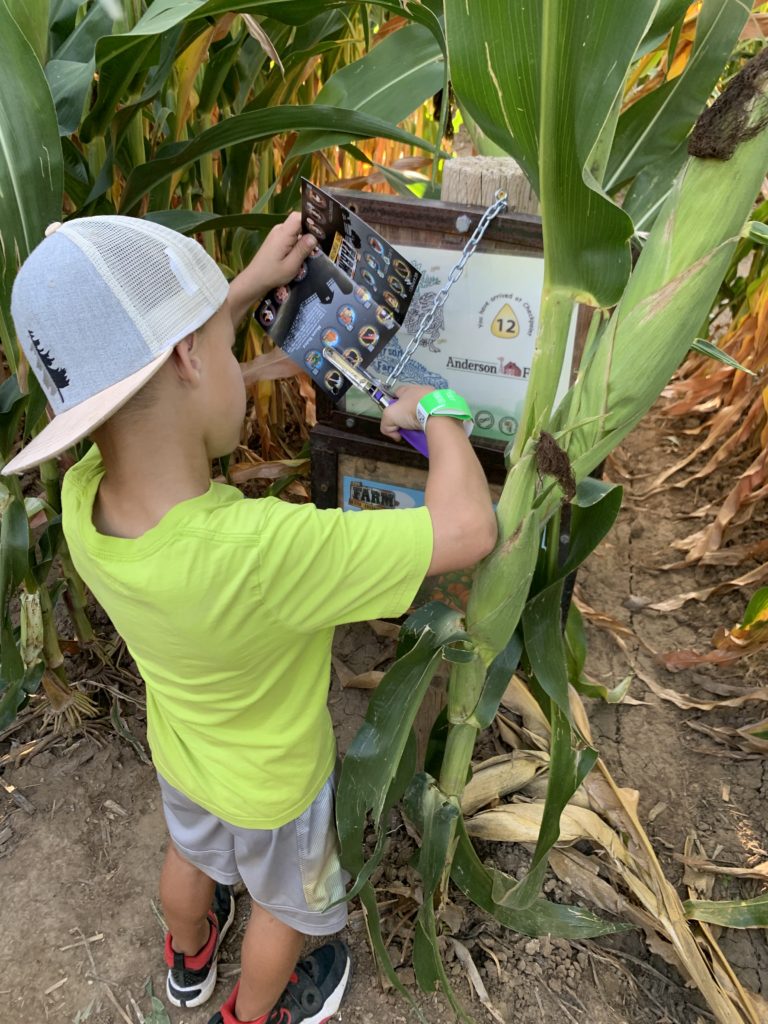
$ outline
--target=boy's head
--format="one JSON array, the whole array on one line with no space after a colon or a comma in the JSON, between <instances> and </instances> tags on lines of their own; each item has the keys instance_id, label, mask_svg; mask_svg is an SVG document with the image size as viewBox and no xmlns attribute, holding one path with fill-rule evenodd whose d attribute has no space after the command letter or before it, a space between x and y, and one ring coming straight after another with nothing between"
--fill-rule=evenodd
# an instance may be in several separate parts
<instances>
[{"instance_id":1,"label":"boy's head","mask_svg":"<svg viewBox=\"0 0 768 1024\"><path fill-rule=\"evenodd\" d=\"M197 399L203 412L214 412L234 396L236 367L232 356L224 363L232 338L232 324L225 306L229 285L217 265L197 242L160 225L126 216L101 216L78 219L49 228L44 239L23 264L15 280L12 295L12 313L20 344L56 416L1 472L18 473L65 450L103 424L155 376L178 347L172 366L165 367L162 377L196 385L195 374L218 360L225 369L225 381L207 379L205 394ZM220 447L224 440L215 437L211 446Z\"/></svg>"}]
</instances>

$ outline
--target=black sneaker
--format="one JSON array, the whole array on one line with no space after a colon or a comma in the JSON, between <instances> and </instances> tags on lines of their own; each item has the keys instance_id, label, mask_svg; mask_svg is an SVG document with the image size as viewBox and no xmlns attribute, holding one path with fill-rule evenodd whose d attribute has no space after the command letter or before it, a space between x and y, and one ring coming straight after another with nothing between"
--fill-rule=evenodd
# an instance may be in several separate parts
<instances>
[{"instance_id":1,"label":"black sneaker","mask_svg":"<svg viewBox=\"0 0 768 1024\"><path fill-rule=\"evenodd\" d=\"M197 954L190 956L173 951L170 932L166 934L165 961L169 968L166 988L168 1000L176 1007L196 1007L210 998L216 983L218 954L224 938L234 919L235 903L232 887L216 883L212 909L208 913L210 928L208 940Z\"/></svg>"},{"instance_id":2,"label":"black sneaker","mask_svg":"<svg viewBox=\"0 0 768 1024\"><path fill-rule=\"evenodd\" d=\"M347 948L343 942L336 940L313 951L297 965L282 996L272 1011L263 1018L265 1024L323 1024L331 1019L339 1008L350 976L351 962ZM209 1020L209 1024L239 1024L235 1011L239 982L221 1009Z\"/></svg>"}]
</instances>

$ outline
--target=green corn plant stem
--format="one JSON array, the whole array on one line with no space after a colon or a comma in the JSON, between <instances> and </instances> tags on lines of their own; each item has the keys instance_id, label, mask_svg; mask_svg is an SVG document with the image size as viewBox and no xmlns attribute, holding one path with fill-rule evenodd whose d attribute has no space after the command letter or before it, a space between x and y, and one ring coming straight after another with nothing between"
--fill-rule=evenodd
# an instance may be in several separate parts
<instances>
[{"instance_id":1,"label":"green corn plant stem","mask_svg":"<svg viewBox=\"0 0 768 1024\"><path fill-rule=\"evenodd\" d=\"M43 483L46 495L46 500L48 504L57 514L61 512L61 498L60 477L58 465L55 460L50 460L41 464L40 469L40 476Z\"/></svg>"},{"instance_id":2,"label":"green corn plant stem","mask_svg":"<svg viewBox=\"0 0 768 1024\"><path fill-rule=\"evenodd\" d=\"M468 767L471 760L478 731L475 727L467 723L453 725L450 730L446 744L442 770L440 776L440 788L446 797L453 797L460 798L466 784ZM449 688L454 691L461 687L461 680L452 674Z\"/></svg>"},{"instance_id":3,"label":"green corn plant stem","mask_svg":"<svg viewBox=\"0 0 768 1024\"><path fill-rule=\"evenodd\" d=\"M68 681L64 662L64 658L59 641L50 594L46 586L42 585L39 589L39 593L43 620L43 653L47 667L57 675L64 682Z\"/></svg>"},{"instance_id":4,"label":"green corn plant stem","mask_svg":"<svg viewBox=\"0 0 768 1024\"><path fill-rule=\"evenodd\" d=\"M213 153L207 153L201 157L200 166L200 180L202 191L202 196L200 204L203 210L212 212L214 199L214 176ZM216 239L213 232L205 232L202 238L203 244L210 256L216 260ZM201 133L212 126L212 117L210 113L203 113L198 119L198 127Z\"/></svg>"},{"instance_id":5,"label":"green corn plant stem","mask_svg":"<svg viewBox=\"0 0 768 1024\"><path fill-rule=\"evenodd\" d=\"M125 144L130 155L131 169L146 162L145 139L144 133L143 114L141 108L138 108L130 120L125 130ZM133 103L139 97L132 97L128 102Z\"/></svg>"},{"instance_id":6,"label":"green corn plant stem","mask_svg":"<svg viewBox=\"0 0 768 1024\"><path fill-rule=\"evenodd\" d=\"M81 643L89 643L95 638L87 611L87 600L85 586L74 566L65 543L62 539L62 545L59 556L62 572L67 584L65 595L65 602L77 636ZM61 487L58 463L54 459L41 464L40 475L45 489L47 502L56 514L61 513Z\"/></svg>"},{"instance_id":7,"label":"green corn plant stem","mask_svg":"<svg viewBox=\"0 0 768 1024\"><path fill-rule=\"evenodd\" d=\"M10 375L17 374L19 367L19 349L14 330L8 317L7 318L4 311L0 306L0 335L2 338L2 350L8 365L8 370ZM6 375L2 361L0 359L0 379L5 379Z\"/></svg>"},{"instance_id":8,"label":"green corn plant stem","mask_svg":"<svg viewBox=\"0 0 768 1024\"><path fill-rule=\"evenodd\" d=\"M519 427L512 453L512 462L517 461L526 443L547 420L552 410L560 378L574 305L572 294L554 287L548 279L545 264L545 277L542 294L537 337L531 367L531 374ZM545 252L550 231L549 221L543 218ZM557 244L554 239L550 239L549 245Z\"/></svg>"},{"instance_id":9,"label":"green corn plant stem","mask_svg":"<svg viewBox=\"0 0 768 1024\"><path fill-rule=\"evenodd\" d=\"M63 575L67 585L65 593L65 599L69 615L80 643L85 644L92 642L95 635L88 615L86 589L84 584L76 570L70 556L68 548L63 544L59 557Z\"/></svg>"}]
</instances>

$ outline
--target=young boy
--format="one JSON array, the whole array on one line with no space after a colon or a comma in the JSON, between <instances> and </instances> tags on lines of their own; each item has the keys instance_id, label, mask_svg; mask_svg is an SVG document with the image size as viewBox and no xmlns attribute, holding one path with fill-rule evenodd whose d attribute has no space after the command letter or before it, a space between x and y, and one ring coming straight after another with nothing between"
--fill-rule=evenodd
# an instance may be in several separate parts
<instances>
[{"instance_id":1,"label":"young boy","mask_svg":"<svg viewBox=\"0 0 768 1024\"><path fill-rule=\"evenodd\" d=\"M269 236L251 264L229 284L198 242L133 217L91 217L52 227L18 272L11 301L20 344L49 398L55 417L2 472L19 473L91 436L95 445L65 476L62 499L64 532L76 567L123 637L146 683L148 735L171 839L160 878L161 898L169 929L165 948L168 998L175 1006L197 1006L209 998L215 985L218 950L235 913L231 886L242 878L253 904L242 947L240 981L210 1023L321 1024L337 1011L351 970L346 946L336 940L296 964L305 936L334 935L346 922L346 904L326 908L344 895L345 878L339 863L333 810L335 743L326 703L333 629L337 624L405 613L425 575L467 567L488 553L496 541L496 525L484 476L453 406L425 388L406 387L382 418L382 432L391 438L424 422L431 456L424 509L346 513L268 499L245 499L238 489L210 481L210 462L237 447L247 404L242 374L232 350L236 325L268 290L294 278L316 240L300 233L299 214L293 214ZM286 368L267 358L263 375L274 376Z\"/></svg>"}]
</instances>

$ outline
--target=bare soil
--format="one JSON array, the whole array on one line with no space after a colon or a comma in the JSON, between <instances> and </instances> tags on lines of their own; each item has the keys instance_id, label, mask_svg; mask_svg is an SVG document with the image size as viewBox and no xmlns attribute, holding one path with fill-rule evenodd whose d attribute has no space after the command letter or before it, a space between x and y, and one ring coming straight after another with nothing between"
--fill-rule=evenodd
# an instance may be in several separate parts
<instances>
[{"instance_id":1,"label":"bare soil","mask_svg":"<svg viewBox=\"0 0 768 1024\"><path fill-rule=\"evenodd\" d=\"M22 752L25 743L46 735L48 745L19 765L6 761L4 777L35 809L29 814L0 789L0 1021L4 1024L49 1020L71 1024L138 1024L161 1024L165 1017L153 1014L147 983L163 998L162 928L156 885L166 839L154 771L106 719L78 732L56 736L37 718L0 743L0 754ZM697 527L690 514L722 493L728 481L715 479L641 498L652 476L675 459L686 444L661 419L650 417L632 437L607 472L630 475L619 524L579 574L578 591L582 601L628 625L636 636L624 651L609 629L589 627L591 675L611 685L632 673L631 697L643 703L615 705L589 701L591 722L599 750L620 784L639 789L641 813L670 879L681 884L680 854L687 835L695 833L708 857L743 867L768 859L768 766L761 756L743 754L692 727L738 726L765 716L764 703L709 712L685 711L655 695L641 677L651 675L661 686L705 700L722 684L748 688L763 681L768 660L764 656L718 669L698 668L670 674L647 652L686 648L708 649L715 627L739 620L748 596L735 590L666 614L643 609L643 604L735 576L753 566L660 570L680 557L669 544ZM649 952L637 932L580 943L512 934L457 897L454 933L470 951L502 1021L589 1021L598 1024L701 1024L713 1018L677 973ZM347 999L336 1019L347 1024L389 1024L414 1019L406 1002L381 986L368 949L361 911L354 905L344 937L352 949L356 968ZM768 998L768 946L764 930L724 932L720 942L743 983ZM366 624L337 631L336 658L355 674L382 666L392 654L392 641L380 640ZM225 944L217 990L209 1005L194 1011L167 1010L172 1024L204 1024L234 983L248 899L242 896L236 926ZM376 882L382 902L411 885L412 841L395 818L392 848ZM369 696L366 691L342 688L335 677L329 698L342 752L358 728ZM524 870L529 853L518 845L483 845L481 855L514 875ZM398 972L431 1022L453 1017L441 996L418 994L411 969L403 964ZM477 1021L492 1019L471 993L466 974L450 948L445 955L458 993ZM114 687L140 702L140 685L92 663L83 672L102 687ZM721 878L715 884L715 898L749 897L761 891L757 883ZM768 513L760 507L732 538L738 543L763 535ZM142 706L120 701L126 727L143 743L144 725ZM551 900L579 901L552 876L544 887ZM394 937L389 919L390 950L397 962L407 928Z\"/></svg>"}]
</instances>

